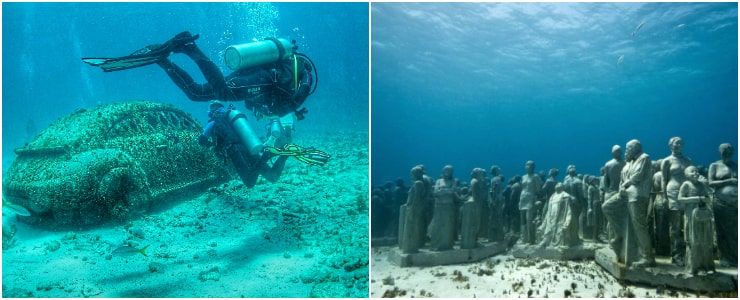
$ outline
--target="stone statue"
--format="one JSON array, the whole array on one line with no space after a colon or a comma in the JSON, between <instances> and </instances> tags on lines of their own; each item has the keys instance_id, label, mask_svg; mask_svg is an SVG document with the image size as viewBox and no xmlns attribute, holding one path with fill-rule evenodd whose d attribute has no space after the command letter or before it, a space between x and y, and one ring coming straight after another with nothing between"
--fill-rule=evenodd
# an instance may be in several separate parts
<instances>
[{"instance_id":1,"label":"stone statue","mask_svg":"<svg viewBox=\"0 0 740 300\"><path fill-rule=\"evenodd\" d=\"M588 236L592 237L596 242L602 242L599 237L599 233L603 224L601 223L602 215L601 207L602 203L600 192L598 186L600 181L597 177L591 176L587 176L585 184L587 188L587 200L588 204L587 219L591 232Z\"/></svg>"},{"instance_id":2,"label":"stone statue","mask_svg":"<svg viewBox=\"0 0 740 300\"><path fill-rule=\"evenodd\" d=\"M403 253L416 253L424 242L423 227L424 219L425 191L423 180L423 170L418 166L411 169L410 174L413 183L408 192L408 196L406 204L401 208L401 216L404 219L399 221L403 223L402 229L402 233L400 234L399 245Z\"/></svg>"},{"instance_id":3,"label":"stone statue","mask_svg":"<svg viewBox=\"0 0 740 300\"><path fill-rule=\"evenodd\" d=\"M557 177L559 174L559 170L555 168L549 169L548 177L544 183L542 189L543 196L541 218L544 221L544 217L547 212L548 205L547 203L552 195L554 194L555 190L555 186L558 182Z\"/></svg>"},{"instance_id":4,"label":"stone statue","mask_svg":"<svg viewBox=\"0 0 740 300\"><path fill-rule=\"evenodd\" d=\"M524 243L535 244L535 227L534 223L535 215L535 204L541 194L543 183L541 178L537 175L534 172L535 165L533 161L527 161L525 165L526 173L522 178L521 184L522 190L519 200L520 224L522 232L522 237L521 241Z\"/></svg>"},{"instance_id":5,"label":"stone statue","mask_svg":"<svg viewBox=\"0 0 740 300\"><path fill-rule=\"evenodd\" d=\"M485 181L485 170L476 167L471 174L470 198L463 205L461 217L462 218L461 235L461 241L460 245L461 249L471 249L476 248L481 216L480 209L486 201L487 197Z\"/></svg>"},{"instance_id":6,"label":"stone statue","mask_svg":"<svg viewBox=\"0 0 740 300\"><path fill-rule=\"evenodd\" d=\"M427 230L429 225L430 225L433 214L433 209L435 201L433 192L434 186L434 180L429 176L428 176L424 165L418 165L422 171L422 181L424 185L425 189L425 194L423 210L424 219L424 223L422 227L423 236L424 241L428 235Z\"/></svg>"},{"instance_id":7,"label":"stone statue","mask_svg":"<svg viewBox=\"0 0 740 300\"><path fill-rule=\"evenodd\" d=\"M619 193L606 201L602 206L603 211L609 222L614 225L615 238L609 243L613 250L619 254L629 225L634 229L640 259L630 265L636 268L641 268L655 265L654 255L647 229L647 211L649 203L649 197L652 181L652 169L650 157L642 151L642 144L637 140L632 140L627 143L625 157L628 164L622 169ZM626 200L627 214L625 214L623 208Z\"/></svg>"},{"instance_id":8,"label":"stone statue","mask_svg":"<svg viewBox=\"0 0 740 300\"><path fill-rule=\"evenodd\" d=\"M715 271L713 256L713 245L714 229L711 212L706 206L706 202L709 202L708 189L703 183L699 182L699 173L696 167L692 166L685 167L685 179L680 188L677 200L683 205L685 213L685 237L687 244L686 266L694 276L697 274L698 269L702 269L706 272Z\"/></svg>"},{"instance_id":9,"label":"stone statue","mask_svg":"<svg viewBox=\"0 0 740 300\"><path fill-rule=\"evenodd\" d=\"M670 211L670 220L672 263L680 266L684 266L685 244L683 230L684 210L681 204L677 200L678 192L681 185L685 180L684 169L692 164L691 160L682 154L683 142L680 137L672 137L669 141L669 147L672 154L663 159L661 166L663 181L663 192L668 202L668 206Z\"/></svg>"},{"instance_id":10,"label":"stone statue","mask_svg":"<svg viewBox=\"0 0 740 300\"><path fill-rule=\"evenodd\" d=\"M607 162L604 167L603 187L604 191L604 200L602 206L606 204L608 199L612 198L619 192L619 188L621 172L626 163L622 158L622 153L621 146L615 145L611 149L612 159ZM613 240L615 235L612 223L608 223L608 235L610 240Z\"/></svg>"},{"instance_id":11,"label":"stone statue","mask_svg":"<svg viewBox=\"0 0 740 300\"><path fill-rule=\"evenodd\" d=\"M667 200L663 191L663 180L661 167L662 159L658 159L653 165L654 169L652 190L651 192L654 221L654 225L653 238L656 255L665 256L671 256L670 230L670 224L669 219L670 213Z\"/></svg>"},{"instance_id":12,"label":"stone statue","mask_svg":"<svg viewBox=\"0 0 740 300\"><path fill-rule=\"evenodd\" d=\"M504 237L503 228L503 216L502 212L503 204L503 199L502 194L504 177L500 173L500 168L494 164L490 170L492 178L490 182L489 198L490 200L489 209L490 207L489 216L489 222L488 237L489 241L503 241Z\"/></svg>"},{"instance_id":13,"label":"stone statue","mask_svg":"<svg viewBox=\"0 0 740 300\"><path fill-rule=\"evenodd\" d=\"M582 211L586 206L586 201L583 192L583 185L582 181L578 176L576 168L574 165L569 165L567 169L567 174L563 183L564 190L575 199L571 203L571 211L573 216L571 220L575 225L568 227L575 231L574 235L578 235L578 232L581 227Z\"/></svg>"},{"instance_id":14,"label":"stone statue","mask_svg":"<svg viewBox=\"0 0 740 300\"><path fill-rule=\"evenodd\" d=\"M408 187L406 187L403 179L397 178L395 181L396 185L393 190L392 195L392 202L393 204L392 209L392 221L389 227L389 236L397 237L398 233L399 223L398 225L399 215L399 210L400 206L404 204L407 199L408 195Z\"/></svg>"},{"instance_id":15,"label":"stone statue","mask_svg":"<svg viewBox=\"0 0 740 300\"><path fill-rule=\"evenodd\" d=\"M428 229L428 233L431 239L431 248L438 251L449 250L453 248L456 233L458 204L461 200L458 195L458 183L453 176L453 167L447 164L443 169L441 177L437 181L434 187L434 192L436 199L434 204L433 217Z\"/></svg>"},{"instance_id":16,"label":"stone statue","mask_svg":"<svg viewBox=\"0 0 740 300\"><path fill-rule=\"evenodd\" d=\"M554 192L548 201L548 207L543 222L540 226L542 234L542 239L538 245L540 248L553 247L569 247L579 245L580 241L578 235L573 235L574 231L568 227L574 226L575 223L570 220L573 218L570 202L576 200L570 195L564 191L562 183L557 183L554 188Z\"/></svg>"},{"instance_id":17,"label":"stone statue","mask_svg":"<svg viewBox=\"0 0 740 300\"><path fill-rule=\"evenodd\" d=\"M737 266L738 242L738 206L737 202L738 198L738 170L737 163L732 160L734 152L732 145L728 143L724 143L719 146L721 160L715 162L710 165L708 175L708 183L710 187L714 188L714 202L713 206L717 239L717 243L721 256L720 264L723 266Z\"/></svg>"},{"instance_id":18,"label":"stone statue","mask_svg":"<svg viewBox=\"0 0 740 300\"><path fill-rule=\"evenodd\" d=\"M519 224L518 201L522 190L520 182L521 182L521 176L517 175L510 179L507 186L503 192L504 196L503 219L508 234L519 234Z\"/></svg>"}]
</instances>

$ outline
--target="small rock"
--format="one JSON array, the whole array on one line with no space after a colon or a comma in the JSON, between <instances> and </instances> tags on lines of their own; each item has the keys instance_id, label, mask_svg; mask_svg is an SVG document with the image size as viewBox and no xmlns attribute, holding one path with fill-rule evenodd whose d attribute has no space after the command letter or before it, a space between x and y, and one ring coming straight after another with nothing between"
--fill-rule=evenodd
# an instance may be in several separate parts
<instances>
[{"instance_id":1,"label":"small rock","mask_svg":"<svg viewBox=\"0 0 740 300\"><path fill-rule=\"evenodd\" d=\"M292 257L290 254L291 253L285 252L283 255L284 258L289 259Z\"/></svg>"},{"instance_id":2,"label":"small rock","mask_svg":"<svg viewBox=\"0 0 740 300\"><path fill-rule=\"evenodd\" d=\"M46 249L51 252L54 252L61 248L61 244L60 242L56 240L52 240L52 241L46 243Z\"/></svg>"},{"instance_id":3,"label":"small rock","mask_svg":"<svg viewBox=\"0 0 740 300\"><path fill-rule=\"evenodd\" d=\"M153 262L149 264L149 271L152 273L164 273L165 267L165 265L161 263L157 262Z\"/></svg>"},{"instance_id":4,"label":"small rock","mask_svg":"<svg viewBox=\"0 0 740 300\"><path fill-rule=\"evenodd\" d=\"M204 281L204 282L209 280L218 281L220 280L220 272L218 267L214 267L210 269L199 273L198 278L200 281Z\"/></svg>"}]
</instances>

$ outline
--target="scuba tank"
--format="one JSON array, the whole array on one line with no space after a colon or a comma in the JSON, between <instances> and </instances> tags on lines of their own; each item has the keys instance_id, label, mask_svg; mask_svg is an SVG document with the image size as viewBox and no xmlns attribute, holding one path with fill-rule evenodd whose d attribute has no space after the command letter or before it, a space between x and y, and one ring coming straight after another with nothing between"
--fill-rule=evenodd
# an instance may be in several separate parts
<instances>
[{"instance_id":1,"label":"scuba tank","mask_svg":"<svg viewBox=\"0 0 740 300\"><path fill-rule=\"evenodd\" d=\"M263 41L255 42L229 46L225 51L224 56L227 66L232 70L238 70L265 64L278 62L288 58L293 55L297 49L295 42L284 39L267 38Z\"/></svg>"},{"instance_id":2,"label":"scuba tank","mask_svg":"<svg viewBox=\"0 0 740 300\"><path fill-rule=\"evenodd\" d=\"M262 142L249 125L246 118L246 115L238 110L232 108L229 110L227 118L233 129L236 131L242 142L247 148L251 155L257 155L261 153L263 147Z\"/></svg>"}]
</instances>

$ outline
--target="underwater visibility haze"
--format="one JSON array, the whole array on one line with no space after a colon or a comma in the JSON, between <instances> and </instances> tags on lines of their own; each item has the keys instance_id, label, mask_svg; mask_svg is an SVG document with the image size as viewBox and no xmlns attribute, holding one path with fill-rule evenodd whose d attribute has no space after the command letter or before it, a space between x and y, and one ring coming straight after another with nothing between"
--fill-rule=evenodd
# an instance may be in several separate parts
<instances>
[{"instance_id":1,"label":"underwater visibility haze","mask_svg":"<svg viewBox=\"0 0 740 300\"><path fill-rule=\"evenodd\" d=\"M3 297L368 297L368 195L369 40L367 3L2 3L2 140L3 180L14 178L14 185L46 190L60 189L53 201L86 207L80 211L57 206L53 221L65 225L52 228L28 224L49 214L33 203L23 208L3 193ZM192 102L156 64L110 73L84 63L81 58L122 57L148 45L163 43L184 30L201 36L194 42L227 76L231 71L224 62L224 50L229 46L271 37L297 41L298 51L310 57L318 74L318 89L301 105L308 110L304 120L295 121L291 143L327 152L331 157L325 165L305 165L306 157L289 157L278 181L271 183L262 177L251 189L234 175L193 192L193 181L202 186L211 169L224 170L211 149L197 145L197 137L208 120L209 102ZM35 139L50 138L64 146L26 152L41 159L51 154L47 167L24 168L13 163ZM119 207L96 214L85 214L108 207L97 203L78 203L84 193L91 197L126 197L124 202L133 208L133 200L157 200L137 210ZM270 122L257 119L241 100L229 103L246 114L250 126L264 140ZM174 53L168 57L201 84L206 81L196 64L185 55ZM101 173L77 172L75 167L107 160L126 163ZM62 155L100 140L104 148ZM106 140L96 135L105 120L121 118L105 131ZM129 152L156 141L163 141L135 155ZM159 184L172 178L179 178L173 187ZM28 181L35 176L50 178L49 182ZM170 197L169 191L180 189L188 193ZM117 144L105 144L124 136L131 138ZM99 226L102 215L115 217ZM153 198L154 190L161 191L166 197ZM155 130L147 137L140 126ZM36 204L52 200L37 199Z\"/></svg>"},{"instance_id":2,"label":"underwater visibility haze","mask_svg":"<svg viewBox=\"0 0 740 300\"><path fill-rule=\"evenodd\" d=\"M675 136L682 137L685 144L683 152L696 165L706 166L720 159L718 146L726 141L737 147L738 109L738 4L732 3L373 3L371 10L372 96L371 108L372 152L371 180L373 187L400 177L409 183L409 169L423 163L429 176L437 178L446 163L455 166L455 177L468 182L472 168L499 165L507 179L525 172L525 161L534 160L537 171L559 168L561 181L568 165L574 164L581 174L599 174L599 168L610 159L612 145L621 145L623 150L627 141L637 138L654 161L669 155L668 140Z\"/></svg>"}]
</instances>

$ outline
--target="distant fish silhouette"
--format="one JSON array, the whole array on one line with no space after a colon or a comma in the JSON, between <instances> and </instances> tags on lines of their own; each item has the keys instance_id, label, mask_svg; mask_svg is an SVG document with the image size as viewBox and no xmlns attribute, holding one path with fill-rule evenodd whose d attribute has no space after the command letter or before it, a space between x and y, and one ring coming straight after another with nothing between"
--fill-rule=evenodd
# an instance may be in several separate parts
<instances>
[{"instance_id":1,"label":"distant fish silhouette","mask_svg":"<svg viewBox=\"0 0 740 300\"><path fill-rule=\"evenodd\" d=\"M618 58L617 62L617 66L621 65L621 63L622 63L624 59L624 55L622 55Z\"/></svg>"},{"instance_id":2,"label":"distant fish silhouette","mask_svg":"<svg viewBox=\"0 0 740 300\"><path fill-rule=\"evenodd\" d=\"M4 209L6 208L11 212L17 214L15 215L24 216L29 216L31 215L29 211L25 208L19 205L7 202L6 202L3 197L2 205Z\"/></svg>"},{"instance_id":3,"label":"distant fish silhouette","mask_svg":"<svg viewBox=\"0 0 740 300\"><path fill-rule=\"evenodd\" d=\"M632 33L632 36L635 36L637 32L638 32L644 27L645 23L644 21L640 23L635 29Z\"/></svg>"},{"instance_id":4,"label":"distant fish silhouette","mask_svg":"<svg viewBox=\"0 0 740 300\"><path fill-rule=\"evenodd\" d=\"M676 28L682 28L686 26L686 24L682 24L684 23L677 25Z\"/></svg>"},{"instance_id":5,"label":"distant fish silhouette","mask_svg":"<svg viewBox=\"0 0 740 300\"><path fill-rule=\"evenodd\" d=\"M140 249L137 249L133 247L129 246L123 246L116 249L112 252L112 255L117 256L129 256L136 255L137 253L148 257L145 250L150 246L148 245Z\"/></svg>"}]
</instances>

